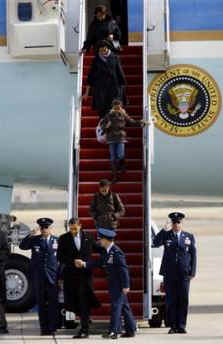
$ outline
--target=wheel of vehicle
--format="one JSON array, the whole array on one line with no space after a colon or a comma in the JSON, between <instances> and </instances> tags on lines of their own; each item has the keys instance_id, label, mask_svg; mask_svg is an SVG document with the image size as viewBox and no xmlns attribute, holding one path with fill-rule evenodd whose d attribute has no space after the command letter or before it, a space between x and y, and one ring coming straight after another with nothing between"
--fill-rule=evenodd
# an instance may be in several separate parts
<instances>
[{"instance_id":1,"label":"wheel of vehicle","mask_svg":"<svg viewBox=\"0 0 223 344\"><path fill-rule=\"evenodd\" d=\"M6 276L7 305L6 306L8 312L13 312L18 313L27 311L35 305L35 300L31 281L29 275L29 260L27 257L17 254L12 254L8 262L7 263L5 272Z\"/></svg>"},{"instance_id":2,"label":"wheel of vehicle","mask_svg":"<svg viewBox=\"0 0 223 344\"><path fill-rule=\"evenodd\" d=\"M160 312L156 315L153 315L152 319L151 319L148 321L151 328L157 328L161 327L162 323L162 316Z\"/></svg>"}]
</instances>

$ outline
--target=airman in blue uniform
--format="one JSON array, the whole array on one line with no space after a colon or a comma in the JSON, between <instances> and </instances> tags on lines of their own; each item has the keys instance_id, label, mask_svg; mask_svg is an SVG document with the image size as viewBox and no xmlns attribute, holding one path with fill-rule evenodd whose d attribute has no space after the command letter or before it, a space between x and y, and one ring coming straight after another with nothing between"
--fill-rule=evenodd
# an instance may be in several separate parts
<instances>
[{"instance_id":1,"label":"airman in blue uniform","mask_svg":"<svg viewBox=\"0 0 223 344\"><path fill-rule=\"evenodd\" d=\"M171 230L168 230L168 225L155 236L153 243L154 247L164 246L164 253L161 265L160 274L164 276L164 283L166 294L166 299L167 321L170 327L169 334L180 333L186 333L186 323L188 311L190 280L196 275L196 249L194 235L182 230L182 221L185 216L183 213L176 212L168 215L171 220Z\"/></svg>"},{"instance_id":2,"label":"airman in blue uniform","mask_svg":"<svg viewBox=\"0 0 223 344\"><path fill-rule=\"evenodd\" d=\"M51 234L50 226L53 224L53 220L46 218L41 218L37 220L39 228L33 231L26 237L22 241L20 245L20 249L25 250L31 250L32 252L30 266L31 276L33 283L36 299L39 310L39 321L42 335L54 335L56 329L58 306L58 280L57 276L58 272L57 251L58 245L58 238ZM40 235L37 234L40 229Z\"/></svg>"},{"instance_id":3,"label":"airman in blue uniform","mask_svg":"<svg viewBox=\"0 0 223 344\"><path fill-rule=\"evenodd\" d=\"M118 246L114 244L114 239L116 235L116 231L101 228L98 230L101 246L105 249L105 253L101 255L101 259L96 262L84 262L80 260L76 260L77 267L84 267L88 269L95 267L100 267L105 269L107 275L109 292L111 303L111 315L109 332L102 336L109 339L118 339L118 333L121 327L121 318L123 315L125 331L120 337L135 337L136 323L129 304L127 296L130 289L130 280L128 268L124 253Z\"/></svg>"}]
</instances>

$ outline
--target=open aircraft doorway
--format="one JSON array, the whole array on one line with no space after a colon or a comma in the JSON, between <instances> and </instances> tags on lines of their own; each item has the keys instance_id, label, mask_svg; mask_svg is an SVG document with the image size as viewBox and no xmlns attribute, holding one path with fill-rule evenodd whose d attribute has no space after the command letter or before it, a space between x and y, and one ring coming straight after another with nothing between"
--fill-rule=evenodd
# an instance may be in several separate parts
<instances>
[{"instance_id":1,"label":"open aircraft doorway","mask_svg":"<svg viewBox=\"0 0 223 344\"><path fill-rule=\"evenodd\" d=\"M120 27L122 34L121 44L124 45L128 45L128 0L87 0L86 5L87 3L86 9L87 7L87 27L88 27L94 16L94 11L96 6L103 5L107 7L108 11L108 12L118 23Z\"/></svg>"}]
</instances>

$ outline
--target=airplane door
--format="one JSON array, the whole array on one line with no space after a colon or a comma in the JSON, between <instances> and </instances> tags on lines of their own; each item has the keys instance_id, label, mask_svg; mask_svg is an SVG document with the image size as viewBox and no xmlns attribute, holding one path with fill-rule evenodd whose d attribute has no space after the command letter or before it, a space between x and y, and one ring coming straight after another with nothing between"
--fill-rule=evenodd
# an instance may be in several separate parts
<instances>
[{"instance_id":1,"label":"airplane door","mask_svg":"<svg viewBox=\"0 0 223 344\"><path fill-rule=\"evenodd\" d=\"M146 21L148 36L147 44L148 58L148 71L152 72L155 71L161 71L166 70L169 64L169 0L143 0L147 2L147 14Z\"/></svg>"},{"instance_id":2,"label":"airplane door","mask_svg":"<svg viewBox=\"0 0 223 344\"><path fill-rule=\"evenodd\" d=\"M59 43L61 56L65 64L73 64L77 63L77 59L78 53L82 46L83 38L85 35L85 0L59 0Z\"/></svg>"}]
</instances>

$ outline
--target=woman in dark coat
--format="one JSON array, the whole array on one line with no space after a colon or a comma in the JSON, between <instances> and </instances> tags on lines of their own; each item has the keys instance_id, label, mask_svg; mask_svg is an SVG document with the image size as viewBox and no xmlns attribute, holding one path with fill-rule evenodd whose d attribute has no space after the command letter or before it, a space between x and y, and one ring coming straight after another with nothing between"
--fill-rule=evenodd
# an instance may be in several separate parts
<instances>
[{"instance_id":1,"label":"woman in dark coat","mask_svg":"<svg viewBox=\"0 0 223 344\"><path fill-rule=\"evenodd\" d=\"M82 51L82 53L85 53L89 51L92 46L93 46L94 50L96 50L96 46L99 41L107 39L111 40L111 47L113 47L112 42L113 41L120 41L121 37L121 32L117 23L112 17L107 14L107 10L105 6L97 6L95 9L95 17L91 24L90 24L87 35L87 38L84 44Z\"/></svg>"},{"instance_id":2,"label":"woman in dark coat","mask_svg":"<svg viewBox=\"0 0 223 344\"><path fill-rule=\"evenodd\" d=\"M88 76L87 81L88 85L85 93L83 97L83 101L85 101L89 94L90 88L92 88L92 92L93 100L92 106L93 110L98 111L100 117L104 117L107 112L111 109L112 102L115 98L121 100L123 104L126 104L125 93L125 87L126 83L125 76L118 57L109 49L109 45L106 41L102 41L98 43L97 50L97 54L92 63Z\"/></svg>"},{"instance_id":3,"label":"woman in dark coat","mask_svg":"<svg viewBox=\"0 0 223 344\"><path fill-rule=\"evenodd\" d=\"M125 129L127 126L132 127L142 127L149 124L149 122L142 120L135 120L130 117L123 108L120 100L114 100L112 104L113 105L111 110L105 117L102 121L101 126L102 130L105 132L106 136L107 143L109 144L110 157L112 169L113 178L113 182L116 182L118 179L118 170L125 171L125 144L127 141L126 137L127 137Z\"/></svg>"}]
</instances>

